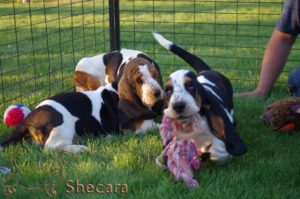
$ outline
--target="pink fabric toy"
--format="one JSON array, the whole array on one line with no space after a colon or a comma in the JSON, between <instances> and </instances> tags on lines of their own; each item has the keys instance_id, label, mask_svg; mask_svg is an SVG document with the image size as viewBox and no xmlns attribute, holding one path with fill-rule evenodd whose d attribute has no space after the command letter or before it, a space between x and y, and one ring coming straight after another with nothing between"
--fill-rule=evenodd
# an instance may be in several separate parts
<instances>
[{"instance_id":1,"label":"pink fabric toy","mask_svg":"<svg viewBox=\"0 0 300 199\"><path fill-rule=\"evenodd\" d=\"M200 184L193 178L192 169L200 169L200 157L197 153L197 149L194 143L190 140L177 140L175 135L176 135L178 131L182 129L182 126L176 122L173 122L169 117L163 117L162 123L160 127L160 134L163 141L164 150L161 153L156 159L156 163L163 168L168 168L173 175L175 176L175 180L180 180L180 179L184 180L186 184L190 187L196 187ZM167 158L166 163L165 161L163 166L160 162L161 158Z\"/></svg>"}]
</instances>

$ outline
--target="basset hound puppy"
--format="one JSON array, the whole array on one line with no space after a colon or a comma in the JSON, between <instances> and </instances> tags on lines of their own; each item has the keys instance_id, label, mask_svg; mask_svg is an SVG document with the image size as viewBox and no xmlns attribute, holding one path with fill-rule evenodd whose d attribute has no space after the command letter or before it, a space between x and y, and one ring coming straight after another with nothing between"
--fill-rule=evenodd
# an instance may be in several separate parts
<instances>
[{"instance_id":1,"label":"basset hound puppy","mask_svg":"<svg viewBox=\"0 0 300 199\"><path fill-rule=\"evenodd\" d=\"M246 152L247 148L237 133L235 127L233 117L233 91L232 86L228 78L216 71L210 69L210 67L199 58L174 44L157 33L153 33L154 38L158 41L158 43L184 60L193 68L196 70L197 74L187 70L180 70L176 71L170 75L168 80L165 85L165 90L167 97L167 107L164 111L164 115L183 125L182 132L176 137L179 139L191 139L195 144L201 153L208 153L211 160L220 163L224 163L230 160L233 156L242 154Z\"/></svg>"},{"instance_id":2,"label":"basset hound puppy","mask_svg":"<svg viewBox=\"0 0 300 199\"><path fill-rule=\"evenodd\" d=\"M119 112L119 119L123 130L127 129L132 131L136 133L142 133L146 132L149 128L158 127L158 124L155 123L153 119L161 115L166 102L166 98L162 88L162 82L159 68L154 64L143 58L139 57L130 60L119 70L119 74L116 76L115 80L112 84L117 88L119 96L118 110Z\"/></svg>"},{"instance_id":3,"label":"basset hound puppy","mask_svg":"<svg viewBox=\"0 0 300 199\"><path fill-rule=\"evenodd\" d=\"M73 142L75 135L91 134L95 136L110 134L115 133L120 133L118 114L118 94L115 88L108 84L108 85L101 87L94 91L72 92L59 94L41 102L24 120L12 133L10 137L0 143L0 150L10 144L16 144L24 138L31 138L36 143L43 146L47 149L57 149L69 152L75 153L88 150L87 146L76 144Z\"/></svg>"},{"instance_id":4,"label":"basset hound puppy","mask_svg":"<svg viewBox=\"0 0 300 199\"><path fill-rule=\"evenodd\" d=\"M162 79L159 67L153 60L143 53L139 51L127 49L123 49L121 50L102 54L92 57L87 57L80 60L77 65L72 79L75 85L77 91L86 90L93 90L98 88L99 86L111 83L115 85L118 91L120 97L119 108L119 113L122 129L127 129L139 133L145 133L148 129L159 126L152 120L161 114L165 103L165 96L162 87Z\"/></svg>"},{"instance_id":5,"label":"basset hound puppy","mask_svg":"<svg viewBox=\"0 0 300 199\"><path fill-rule=\"evenodd\" d=\"M75 67L75 71L73 75L72 80L76 87L77 92L78 91L95 90L99 87L108 83L112 83L116 78L124 66L130 59L139 57L147 60L155 66L160 74L159 68L157 64L149 57L147 55L140 51L128 49L121 49L120 51L116 51L105 53L91 57L85 57L80 60Z\"/></svg>"}]
</instances>

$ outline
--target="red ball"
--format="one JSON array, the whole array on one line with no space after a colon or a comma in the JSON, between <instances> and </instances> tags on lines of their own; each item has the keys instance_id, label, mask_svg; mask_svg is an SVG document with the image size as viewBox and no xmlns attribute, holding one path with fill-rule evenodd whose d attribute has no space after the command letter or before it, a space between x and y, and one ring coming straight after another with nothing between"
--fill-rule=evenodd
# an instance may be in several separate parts
<instances>
[{"instance_id":1,"label":"red ball","mask_svg":"<svg viewBox=\"0 0 300 199\"><path fill-rule=\"evenodd\" d=\"M25 117L23 113L22 109L18 108L14 108L10 110L7 114L4 121L7 126L10 127L15 127L21 123L24 119Z\"/></svg>"},{"instance_id":2,"label":"red ball","mask_svg":"<svg viewBox=\"0 0 300 199\"><path fill-rule=\"evenodd\" d=\"M30 110L28 107L22 104L17 104L9 106L5 111L3 117L4 123L7 127L17 127L26 117L31 111Z\"/></svg>"}]
</instances>

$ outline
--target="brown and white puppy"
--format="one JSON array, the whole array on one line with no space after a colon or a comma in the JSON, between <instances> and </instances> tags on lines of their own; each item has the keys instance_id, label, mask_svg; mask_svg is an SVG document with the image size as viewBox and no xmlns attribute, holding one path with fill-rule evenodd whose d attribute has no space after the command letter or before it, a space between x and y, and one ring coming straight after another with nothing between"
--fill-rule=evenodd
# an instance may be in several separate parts
<instances>
[{"instance_id":1,"label":"brown and white puppy","mask_svg":"<svg viewBox=\"0 0 300 199\"><path fill-rule=\"evenodd\" d=\"M109 83L113 83L117 88L121 101L120 99L119 107L122 127L128 129L135 131L137 133L144 133L150 128L159 126L153 120L156 116L161 115L165 99L162 87L162 79L159 67L152 59L140 51L125 49L121 49L123 50L106 53L92 57L82 58L77 65L73 77L73 81L76 86L76 91L89 90L95 90L100 86Z\"/></svg>"},{"instance_id":2,"label":"brown and white puppy","mask_svg":"<svg viewBox=\"0 0 300 199\"><path fill-rule=\"evenodd\" d=\"M113 82L119 73L121 69L129 60L133 58L140 57L145 59L154 64L159 71L158 65L149 57L140 51L128 49L121 49L120 51L116 51L105 53L91 57L85 57L80 60L77 64L72 79L73 82L76 86L76 90L79 91L95 90L102 85Z\"/></svg>"},{"instance_id":3,"label":"brown and white puppy","mask_svg":"<svg viewBox=\"0 0 300 199\"><path fill-rule=\"evenodd\" d=\"M156 40L164 47L180 57L184 60L197 71L197 75L190 71L186 70L178 70L170 75L165 87L168 103L167 107L164 111L164 115L175 120L182 125L182 132L176 136L179 139L191 139L202 153L209 153L211 160L220 163L224 163L230 160L233 155L240 155L246 152L246 147L236 131L233 119L233 104L232 97L233 95L232 86L229 80L219 72L211 70L208 65L199 58L167 40L157 33L153 33Z\"/></svg>"},{"instance_id":4,"label":"brown and white puppy","mask_svg":"<svg viewBox=\"0 0 300 199\"><path fill-rule=\"evenodd\" d=\"M136 132L137 133L141 133L145 132L148 128L158 127L158 126L153 119L158 116L161 115L165 104L165 95L162 89L162 85L161 76L158 68L154 64L143 58L133 58L124 65L120 70L113 84L117 88L119 95L119 101L118 105L119 115L119 119L121 123L122 129L128 129Z\"/></svg>"}]
</instances>

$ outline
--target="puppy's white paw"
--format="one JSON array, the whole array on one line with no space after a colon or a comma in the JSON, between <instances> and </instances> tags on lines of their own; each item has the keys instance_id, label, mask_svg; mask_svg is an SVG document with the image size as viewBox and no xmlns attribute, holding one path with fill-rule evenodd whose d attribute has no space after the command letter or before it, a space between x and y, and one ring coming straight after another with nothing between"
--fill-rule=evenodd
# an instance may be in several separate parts
<instances>
[{"instance_id":1,"label":"puppy's white paw","mask_svg":"<svg viewBox=\"0 0 300 199\"><path fill-rule=\"evenodd\" d=\"M65 146L61 149L64 151L73 153L77 153L87 151L89 150L87 146L83 145L67 145L69 146Z\"/></svg>"},{"instance_id":2,"label":"puppy's white paw","mask_svg":"<svg viewBox=\"0 0 300 199\"><path fill-rule=\"evenodd\" d=\"M138 129L136 129L135 133L138 134L145 134L148 130L153 129L158 129L160 126L161 125L157 123L156 124L154 120L144 120L144 121L140 128Z\"/></svg>"}]
</instances>

